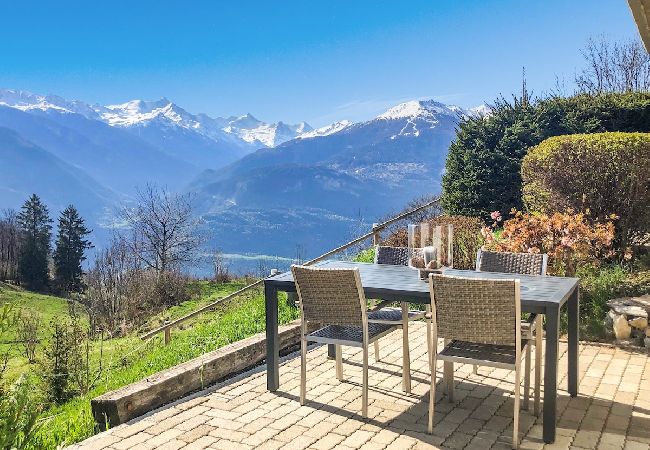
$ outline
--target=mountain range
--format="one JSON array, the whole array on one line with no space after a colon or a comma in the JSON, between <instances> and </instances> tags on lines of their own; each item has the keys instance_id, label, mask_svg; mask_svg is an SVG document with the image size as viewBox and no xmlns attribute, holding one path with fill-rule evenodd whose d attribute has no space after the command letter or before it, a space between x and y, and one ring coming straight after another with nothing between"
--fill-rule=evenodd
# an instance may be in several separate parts
<instances>
[{"instance_id":1,"label":"mountain range","mask_svg":"<svg viewBox=\"0 0 650 450\"><path fill-rule=\"evenodd\" d=\"M0 171L0 207L16 207L34 191L56 210L72 201L100 228L106 229L116 206L130 201L138 186L153 182L178 192L191 192L196 200L196 209L214 242L228 252L291 255L298 245L311 255L332 247L354 232L361 222L372 222L417 196L438 193L447 150L459 120L470 115L490 113L484 106L470 111L431 100L405 102L366 122L341 121L315 130L305 122L294 124L262 122L250 114L224 118L190 113L165 98L155 101L135 100L120 104L102 106L21 91L0 89L0 155L4 163Z\"/></svg>"}]
</instances>

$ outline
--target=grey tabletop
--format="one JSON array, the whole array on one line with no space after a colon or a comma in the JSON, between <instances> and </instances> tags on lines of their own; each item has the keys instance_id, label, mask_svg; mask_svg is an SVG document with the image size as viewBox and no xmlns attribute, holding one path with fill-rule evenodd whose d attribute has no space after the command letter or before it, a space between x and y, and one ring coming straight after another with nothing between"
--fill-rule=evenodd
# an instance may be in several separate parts
<instances>
[{"instance_id":1,"label":"grey tabletop","mask_svg":"<svg viewBox=\"0 0 650 450\"><path fill-rule=\"evenodd\" d=\"M429 297L429 291L428 282L419 278L417 271L408 267L343 261L326 261L314 265L318 267L339 268L358 268L366 295L376 295L389 300L398 298L418 302L425 302ZM446 269L443 273L448 275L477 278L502 279L520 279L522 308L526 306L533 310L537 307L562 306L579 283L578 278L543 276L532 276L487 272L481 272L470 270ZM295 287L291 272L285 272L264 282L281 290L293 291Z\"/></svg>"}]
</instances>

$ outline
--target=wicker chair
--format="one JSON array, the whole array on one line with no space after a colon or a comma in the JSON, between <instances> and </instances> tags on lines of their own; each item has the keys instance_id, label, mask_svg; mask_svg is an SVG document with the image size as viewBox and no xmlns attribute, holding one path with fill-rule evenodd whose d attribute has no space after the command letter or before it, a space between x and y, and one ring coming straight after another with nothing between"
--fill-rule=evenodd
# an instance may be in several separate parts
<instances>
[{"instance_id":1,"label":"wicker chair","mask_svg":"<svg viewBox=\"0 0 650 450\"><path fill-rule=\"evenodd\" d=\"M343 379L341 346L345 345L363 348L362 403L362 417L367 418L368 402L368 349L370 344L395 329L396 326L368 323L367 312L367 304L361 283L358 269L317 268L293 265L291 268L296 285L301 311L301 369L300 402L304 406L306 395L306 362L308 341L336 345L336 375L339 380ZM324 327L307 335L307 323L311 321L321 323Z\"/></svg>"},{"instance_id":2,"label":"wicker chair","mask_svg":"<svg viewBox=\"0 0 650 450\"><path fill-rule=\"evenodd\" d=\"M408 322L425 318L425 313L430 312L430 307L426 306L426 311L409 310L407 302L401 302L400 308L385 306L392 302L382 302L368 312L368 319L369 323L383 324L402 328L403 342L403 390L407 393L411 393L410 358L410 353L408 335ZM408 265L410 257L410 252L408 247L397 247L375 246L375 264L404 265ZM380 361L379 340L375 340L374 343L375 361ZM429 340L432 339L430 322L427 318L427 336Z\"/></svg>"},{"instance_id":3,"label":"wicker chair","mask_svg":"<svg viewBox=\"0 0 650 450\"><path fill-rule=\"evenodd\" d=\"M440 337L445 339L445 346L440 352L431 344L432 353L428 432L432 434L435 402L436 362L439 359L445 362L445 379L449 400L453 400L453 363L476 364L515 370L514 400L513 449L518 447L518 437L521 373L521 360L530 341L521 339L520 313L521 315L519 280L500 280L478 279L432 274L430 280L431 301L434 342Z\"/></svg>"},{"instance_id":4,"label":"wicker chair","mask_svg":"<svg viewBox=\"0 0 650 450\"><path fill-rule=\"evenodd\" d=\"M477 254L476 271L495 272L519 274L545 276L548 262L548 255L544 254L500 252L492 252L479 249ZM528 318L521 321L522 333L522 339L535 343L535 386L534 409L535 415L539 415L540 405L539 386L541 382L542 331L536 332L542 329L542 314L530 314ZM530 344L527 348L527 353L525 372L525 387L524 408L529 409L530 372L531 350ZM474 366L474 373L478 368Z\"/></svg>"}]
</instances>

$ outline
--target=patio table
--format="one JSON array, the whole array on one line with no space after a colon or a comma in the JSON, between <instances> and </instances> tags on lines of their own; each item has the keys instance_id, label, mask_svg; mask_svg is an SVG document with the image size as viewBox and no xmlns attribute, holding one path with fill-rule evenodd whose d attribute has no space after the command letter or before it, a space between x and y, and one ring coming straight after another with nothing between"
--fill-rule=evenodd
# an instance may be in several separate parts
<instances>
[{"instance_id":1,"label":"patio table","mask_svg":"<svg viewBox=\"0 0 650 450\"><path fill-rule=\"evenodd\" d=\"M546 443L554 443L556 432L556 414L559 326L560 309L566 303L568 307L568 392L574 398L578 393L578 345L579 279L566 277L536 276L452 269L448 269L443 272L450 275L479 278L504 279L520 279L522 312L545 314L546 318L546 341L544 365L543 438ZM426 304L430 302L430 297L428 281L418 279L418 272L405 266L383 265L342 261L327 261L313 265L318 267L341 268L358 268L366 298L394 301L404 301L417 304ZM295 292L296 288L291 272L286 273L265 279L266 335L267 367L267 389L275 392L279 387L278 293L278 291Z\"/></svg>"}]
</instances>

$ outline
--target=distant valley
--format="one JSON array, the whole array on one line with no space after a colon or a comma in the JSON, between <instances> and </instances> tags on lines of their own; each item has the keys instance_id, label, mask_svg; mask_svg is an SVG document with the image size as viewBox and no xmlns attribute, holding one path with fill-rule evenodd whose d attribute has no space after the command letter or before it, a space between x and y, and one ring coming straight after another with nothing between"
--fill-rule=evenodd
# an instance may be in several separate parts
<instances>
[{"instance_id":1,"label":"distant valley","mask_svg":"<svg viewBox=\"0 0 650 450\"><path fill-rule=\"evenodd\" d=\"M220 247L225 253L260 254L293 257L298 247L307 256L315 256L357 233L361 223L368 224L419 196L439 192L446 153L460 118L486 110L465 110L430 100L405 102L366 122L341 121L315 130L307 124L264 123L251 115L215 119L204 114L192 114L166 99L150 102L137 100L117 105L102 106L0 88L0 208L17 208L33 191L43 197L54 215L68 203L75 204L97 232L95 240L101 247L114 224L115 207L129 203L138 187L152 182L174 191L192 193L212 247Z\"/></svg>"}]
</instances>

